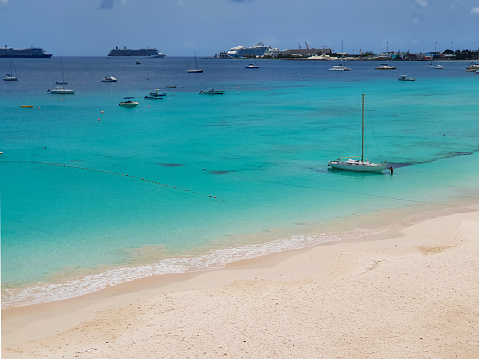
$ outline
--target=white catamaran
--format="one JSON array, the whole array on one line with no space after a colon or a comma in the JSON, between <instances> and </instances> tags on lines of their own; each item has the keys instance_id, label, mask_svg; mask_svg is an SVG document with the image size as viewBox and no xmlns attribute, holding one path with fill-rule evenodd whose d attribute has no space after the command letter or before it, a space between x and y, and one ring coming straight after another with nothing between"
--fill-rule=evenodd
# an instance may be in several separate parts
<instances>
[{"instance_id":1,"label":"white catamaran","mask_svg":"<svg viewBox=\"0 0 479 359\"><path fill-rule=\"evenodd\" d=\"M359 172L381 172L387 168L387 162L385 161L378 163L373 163L368 160L364 161L364 98L365 94L362 94L362 143L361 156L339 157L337 160L329 161L328 165L334 169L345 170ZM360 157L360 160L355 160L350 157Z\"/></svg>"}]
</instances>

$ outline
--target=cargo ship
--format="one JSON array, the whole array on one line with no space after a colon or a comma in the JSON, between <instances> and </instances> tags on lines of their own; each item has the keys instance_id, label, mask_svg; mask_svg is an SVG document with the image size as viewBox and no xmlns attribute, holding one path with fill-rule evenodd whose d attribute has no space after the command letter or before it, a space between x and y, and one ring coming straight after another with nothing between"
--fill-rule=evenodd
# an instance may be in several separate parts
<instances>
[{"instance_id":1,"label":"cargo ship","mask_svg":"<svg viewBox=\"0 0 479 359\"><path fill-rule=\"evenodd\" d=\"M122 50L117 47L109 52L107 56L111 58L116 57L133 57L156 58L163 58L167 55L160 52L156 48L136 49L127 49L125 46Z\"/></svg>"},{"instance_id":2,"label":"cargo ship","mask_svg":"<svg viewBox=\"0 0 479 359\"><path fill-rule=\"evenodd\" d=\"M46 53L43 49L38 47L34 47L23 49L14 49L10 47L5 46L0 48L0 58L51 58L52 54Z\"/></svg>"}]
</instances>

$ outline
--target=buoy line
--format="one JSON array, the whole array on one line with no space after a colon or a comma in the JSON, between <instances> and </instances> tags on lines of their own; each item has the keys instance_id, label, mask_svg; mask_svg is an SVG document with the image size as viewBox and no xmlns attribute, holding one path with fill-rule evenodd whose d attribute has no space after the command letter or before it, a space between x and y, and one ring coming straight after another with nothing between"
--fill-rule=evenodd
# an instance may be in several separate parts
<instances>
[{"instance_id":1,"label":"buoy line","mask_svg":"<svg viewBox=\"0 0 479 359\"><path fill-rule=\"evenodd\" d=\"M69 165L57 163L53 163L42 161L27 160L23 161L14 161L4 160L0 162L1 163L28 163L55 166L90 171L114 175L123 176L133 178L156 185L160 185L171 189L175 189L203 196L207 196L208 198L212 198L216 199L218 196L211 195L207 195L207 194L194 191L188 189L180 188L179 187L166 184L151 180L145 178L127 174L109 171L95 169L91 168L76 166Z\"/></svg>"}]
</instances>

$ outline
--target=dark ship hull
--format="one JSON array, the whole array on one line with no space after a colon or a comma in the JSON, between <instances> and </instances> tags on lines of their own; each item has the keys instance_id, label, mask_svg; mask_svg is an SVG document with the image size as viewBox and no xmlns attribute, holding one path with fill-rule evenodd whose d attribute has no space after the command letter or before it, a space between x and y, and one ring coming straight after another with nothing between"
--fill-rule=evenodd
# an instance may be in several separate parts
<instances>
[{"instance_id":1,"label":"dark ship hull","mask_svg":"<svg viewBox=\"0 0 479 359\"><path fill-rule=\"evenodd\" d=\"M0 48L0 58L51 58L52 54L47 53L41 48L16 49L5 47Z\"/></svg>"}]
</instances>

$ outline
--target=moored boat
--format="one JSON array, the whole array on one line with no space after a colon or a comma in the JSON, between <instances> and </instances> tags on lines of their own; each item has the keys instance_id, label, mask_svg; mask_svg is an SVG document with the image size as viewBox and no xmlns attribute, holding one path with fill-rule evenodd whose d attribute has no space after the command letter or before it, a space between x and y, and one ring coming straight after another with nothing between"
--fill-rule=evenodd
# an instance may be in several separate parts
<instances>
[{"instance_id":1,"label":"moored boat","mask_svg":"<svg viewBox=\"0 0 479 359\"><path fill-rule=\"evenodd\" d=\"M12 75L13 74L6 74L6 76L2 79L5 81L17 81L18 79L17 77Z\"/></svg>"},{"instance_id":2,"label":"moored boat","mask_svg":"<svg viewBox=\"0 0 479 359\"><path fill-rule=\"evenodd\" d=\"M117 82L117 78L116 78L112 76L108 76L104 77L101 81L102 82Z\"/></svg>"},{"instance_id":3,"label":"moored boat","mask_svg":"<svg viewBox=\"0 0 479 359\"><path fill-rule=\"evenodd\" d=\"M327 70L332 71L351 71L351 69L344 66L344 57L343 46L343 42L342 40L341 57L341 65L336 65L329 69Z\"/></svg>"},{"instance_id":4,"label":"moored boat","mask_svg":"<svg viewBox=\"0 0 479 359\"><path fill-rule=\"evenodd\" d=\"M375 68L375 69L382 70L394 70L398 68L391 66L387 64L381 64L380 66L376 67Z\"/></svg>"},{"instance_id":5,"label":"moored boat","mask_svg":"<svg viewBox=\"0 0 479 359\"><path fill-rule=\"evenodd\" d=\"M334 169L351 171L358 172L381 172L387 168L387 162L385 161L378 163L371 163L368 159L364 160L364 93L362 96L362 135L361 156L340 157L336 160L330 161L329 160L328 165ZM352 159L356 157L360 157L360 160Z\"/></svg>"},{"instance_id":6,"label":"moored boat","mask_svg":"<svg viewBox=\"0 0 479 359\"><path fill-rule=\"evenodd\" d=\"M189 66L189 62L188 65L187 73L202 73L203 71L203 69L198 69L197 65L197 61L196 54L195 55L195 67L194 69L190 69Z\"/></svg>"},{"instance_id":7,"label":"moored boat","mask_svg":"<svg viewBox=\"0 0 479 359\"><path fill-rule=\"evenodd\" d=\"M119 106L128 107L135 107L139 105L139 102L134 101L134 97L125 97L123 101L119 103Z\"/></svg>"},{"instance_id":8,"label":"moored boat","mask_svg":"<svg viewBox=\"0 0 479 359\"><path fill-rule=\"evenodd\" d=\"M479 69L479 63L471 62L473 63L470 63L468 67L466 69L467 72L477 72Z\"/></svg>"},{"instance_id":9,"label":"moored boat","mask_svg":"<svg viewBox=\"0 0 479 359\"><path fill-rule=\"evenodd\" d=\"M200 91L199 94L218 95L223 94L224 94L224 91L222 90L214 90L212 87L210 90L206 91Z\"/></svg>"},{"instance_id":10,"label":"moored boat","mask_svg":"<svg viewBox=\"0 0 479 359\"><path fill-rule=\"evenodd\" d=\"M159 89L155 89L155 92L151 92L147 95L143 97L146 99L162 99L168 94L166 93L161 93L160 94Z\"/></svg>"},{"instance_id":11,"label":"moored boat","mask_svg":"<svg viewBox=\"0 0 479 359\"><path fill-rule=\"evenodd\" d=\"M417 81L413 78L406 77L408 76L406 75L400 75L398 79L400 81Z\"/></svg>"},{"instance_id":12,"label":"moored boat","mask_svg":"<svg viewBox=\"0 0 479 359\"><path fill-rule=\"evenodd\" d=\"M5 81L16 81L18 80L17 76L13 75L14 71L14 68L11 57L10 59L10 73L6 74L6 76L2 79Z\"/></svg>"},{"instance_id":13,"label":"moored boat","mask_svg":"<svg viewBox=\"0 0 479 359\"><path fill-rule=\"evenodd\" d=\"M388 41L387 43L386 61L386 64L381 64L380 66L376 67L375 68L375 69L380 70L393 70L397 69L396 67L392 66L389 65L389 56Z\"/></svg>"},{"instance_id":14,"label":"moored boat","mask_svg":"<svg viewBox=\"0 0 479 359\"><path fill-rule=\"evenodd\" d=\"M75 90L69 89L67 89L61 86L56 86L56 87L52 89L48 89L47 92L54 94L74 94L75 92Z\"/></svg>"}]
</instances>

